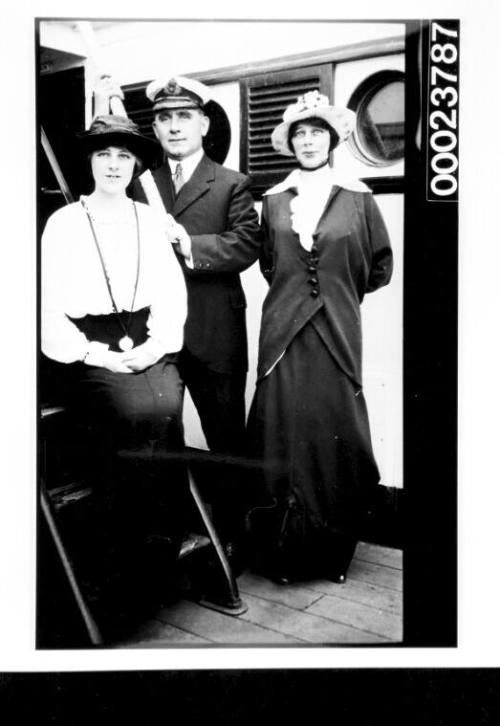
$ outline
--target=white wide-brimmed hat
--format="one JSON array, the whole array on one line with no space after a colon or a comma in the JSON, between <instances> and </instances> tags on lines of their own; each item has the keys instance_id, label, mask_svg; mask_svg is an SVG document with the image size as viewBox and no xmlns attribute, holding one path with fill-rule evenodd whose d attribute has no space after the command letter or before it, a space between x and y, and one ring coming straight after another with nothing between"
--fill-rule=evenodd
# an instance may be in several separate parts
<instances>
[{"instance_id":1,"label":"white wide-brimmed hat","mask_svg":"<svg viewBox=\"0 0 500 726\"><path fill-rule=\"evenodd\" d=\"M288 143L288 136L290 127L294 122L306 120L313 117L321 118L337 133L340 143L346 140L352 132L355 126L356 114L351 110L344 107L331 105L327 96L320 94L317 89L298 97L297 101L286 108L283 115L283 122L274 129L271 136L272 147L281 154L287 156L295 156Z\"/></svg>"}]
</instances>

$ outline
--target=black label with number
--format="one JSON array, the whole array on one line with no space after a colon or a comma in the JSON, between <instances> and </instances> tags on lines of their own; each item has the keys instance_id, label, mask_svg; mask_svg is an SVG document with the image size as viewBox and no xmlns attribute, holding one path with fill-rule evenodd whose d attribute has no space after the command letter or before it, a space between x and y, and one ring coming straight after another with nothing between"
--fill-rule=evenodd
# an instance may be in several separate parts
<instances>
[{"instance_id":1,"label":"black label with number","mask_svg":"<svg viewBox=\"0 0 500 726\"><path fill-rule=\"evenodd\" d=\"M429 25L426 47L427 63L427 115L426 122L427 200L432 201L458 201L458 171L459 167L458 144L459 114L459 20L432 20Z\"/></svg>"}]
</instances>

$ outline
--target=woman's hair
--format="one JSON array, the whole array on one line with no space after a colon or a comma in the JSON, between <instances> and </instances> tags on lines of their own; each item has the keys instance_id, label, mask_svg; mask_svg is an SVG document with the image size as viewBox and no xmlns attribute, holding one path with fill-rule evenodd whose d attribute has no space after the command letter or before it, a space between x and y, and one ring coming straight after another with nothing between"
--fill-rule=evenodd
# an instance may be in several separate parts
<instances>
[{"instance_id":1,"label":"woman's hair","mask_svg":"<svg viewBox=\"0 0 500 726\"><path fill-rule=\"evenodd\" d=\"M298 120L292 123L288 131L287 143L289 148L292 153L295 153L292 144L292 139L299 125L308 125L324 129L328 131L330 135L330 142L329 153L338 145L340 139L336 131L323 119L319 117L313 116L303 120Z\"/></svg>"},{"instance_id":2,"label":"woman's hair","mask_svg":"<svg viewBox=\"0 0 500 726\"><path fill-rule=\"evenodd\" d=\"M134 153L135 159L135 164L134 169L133 178L135 178L141 174L144 168L144 164L142 159ZM135 152L130 152L133 153Z\"/></svg>"}]
</instances>

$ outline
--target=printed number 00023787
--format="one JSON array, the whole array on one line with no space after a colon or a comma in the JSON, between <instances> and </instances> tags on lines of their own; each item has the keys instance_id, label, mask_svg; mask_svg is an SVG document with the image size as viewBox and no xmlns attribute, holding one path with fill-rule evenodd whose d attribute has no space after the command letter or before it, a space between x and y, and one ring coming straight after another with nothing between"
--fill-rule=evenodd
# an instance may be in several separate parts
<instances>
[{"instance_id":1,"label":"printed number 00023787","mask_svg":"<svg viewBox=\"0 0 500 726\"><path fill-rule=\"evenodd\" d=\"M429 192L436 197L441 198L456 199L458 160L457 154L458 128L458 28L445 27L437 22L431 22L431 31L429 60L430 90L428 148L429 172ZM450 25L455 21L450 21Z\"/></svg>"}]
</instances>

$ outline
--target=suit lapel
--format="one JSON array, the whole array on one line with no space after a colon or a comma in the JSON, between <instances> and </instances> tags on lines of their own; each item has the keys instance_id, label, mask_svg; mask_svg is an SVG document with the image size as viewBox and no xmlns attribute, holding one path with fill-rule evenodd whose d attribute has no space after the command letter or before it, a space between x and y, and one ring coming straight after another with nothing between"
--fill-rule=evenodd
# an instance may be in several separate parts
<instances>
[{"instance_id":1,"label":"suit lapel","mask_svg":"<svg viewBox=\"0 0 500 726\"><path fill-rule=\"evenodd\" d=\"M196 200L207 192L215 178L215 164L205 155L204 155L187 183L182 187L178 196L174 203L173 210L174 217L179 215Z\"/></svg>"}]
</instances>

